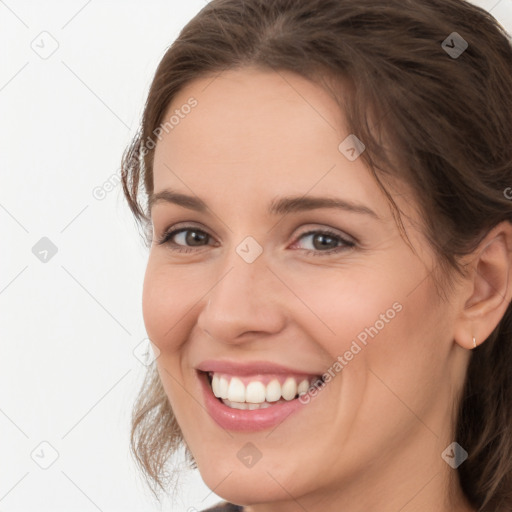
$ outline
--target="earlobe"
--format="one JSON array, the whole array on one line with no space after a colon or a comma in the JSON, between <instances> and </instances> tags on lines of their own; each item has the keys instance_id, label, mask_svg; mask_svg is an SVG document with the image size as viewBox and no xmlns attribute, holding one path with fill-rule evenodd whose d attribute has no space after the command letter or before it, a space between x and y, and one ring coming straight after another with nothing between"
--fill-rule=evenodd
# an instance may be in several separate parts
<instances>
[{"instance_id":1,"label":"earlobe","mask_svg":"<svg viewBox=\"0 0 512 512\"><path fill-rule=\"evenodd\" d=\"M472 349L484 342L494 330L504 316L512 298L512 223L504 221L493 228L482 241L470 257L471 262L468 266L467 285L463 289L469 293L467 297L461 301L461 308L455 328L455 341L464 348Z\"/></svg>"}]
</instances>

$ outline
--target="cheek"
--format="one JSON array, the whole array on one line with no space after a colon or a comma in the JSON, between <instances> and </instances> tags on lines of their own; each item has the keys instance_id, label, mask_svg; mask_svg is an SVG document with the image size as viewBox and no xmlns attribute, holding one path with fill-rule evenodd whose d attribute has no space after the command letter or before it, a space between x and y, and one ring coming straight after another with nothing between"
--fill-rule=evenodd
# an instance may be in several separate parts
<instances>
[{"instance_id":1,"label":"cheek","mask_svg":"<svg viewBox=\"0 0 512 512\"><path fill-rule=\"evenodd\" d=\"M304 304L302 317L307 324L311 337L322 344L333 360L352 348L353 352L360 352L354 342L363 349L374 340L387 338L391 332L394 324L400 323L400 317L403 313L403 294L400 289L400 281L396 280L394 284L385 277L389 273L376 272L368 268L353 268L349 271L320 269L313 271L308 277L305 273L290 275L286 278L292 288Z\"/></svg>"},{"instance_id":2,"label":"cheek","mask_svg":"<svg viewBox=\"0 0 512 512\"><path fill-rule=\"evenodd\" d=\"M310 338L321 344L331 361L327 370L332 375L344 375L345 385L355 390L364 387L364 383L373 370L378 375L384 377L389 384L395 383L398 389L404 390L428 379L436 364L435 359L441 357L442 351L433 351L432 343L436 340L436 334L447 327L442 308L437 305L435 290L429 279L423 280L426 271L422 265L396 255L393 263L382 269L383 262L375 267L351 265L350 270L342 269L328 271L324 268L310 274L291 272L285 277L289 285L306 304L308 311L302 305L302 328L309 331Z\"/></svg>"},{"instance_id":3,"label":"cheek","mask_svg":"<svg viewBox=\"0 0 512 512\"><path fill-rule=\"evenodd\" d=\"M150 339L162 350L172 348L173 340L179 340L178 331L182 330L184 322L181 321L200 296L201 288L197 288L184 272L177 268L157 262L155 257L150 255L144 278L142 298L142 311L146 330Z\"/></svg>"}]
</instances>

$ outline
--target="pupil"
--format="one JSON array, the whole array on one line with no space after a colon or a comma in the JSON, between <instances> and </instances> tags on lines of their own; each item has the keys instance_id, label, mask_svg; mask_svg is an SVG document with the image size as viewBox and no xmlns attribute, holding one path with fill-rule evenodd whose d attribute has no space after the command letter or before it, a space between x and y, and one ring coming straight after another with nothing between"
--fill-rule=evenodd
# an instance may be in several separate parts
<instances>
[{"instance_id":1,"label":"pupil","mask_svg":"<svg viewBox=\"0 0 512 512\"><path fill-rule=\"evenodd\" d=\"M204 233L200 233L195 231L189 231L186 237L186 241L188 245L200 245L203 240L208 236Z\"/></svg>"},{"instance_id":2,"label":"pupil","mask_svg":"<svg viewBox=\"0 0 512 512\"><path fill-rule=\"evenodd\" d=\"M319 234L314 237L314 242L315 248L325 248L326 246L326 242L327 240L327 245L330 243L334 242L334 246L336 246L334 238L332 236L323 234ZM320 241L320 245L319 243L317 247L316 241Z\"/></svg>"}]
</instances>

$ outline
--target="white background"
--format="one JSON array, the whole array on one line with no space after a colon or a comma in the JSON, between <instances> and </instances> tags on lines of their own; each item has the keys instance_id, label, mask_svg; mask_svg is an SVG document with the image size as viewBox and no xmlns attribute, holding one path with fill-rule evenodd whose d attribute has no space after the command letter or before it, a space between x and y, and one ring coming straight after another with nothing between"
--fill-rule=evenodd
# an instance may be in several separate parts
<instances>
[{"instance_id":1,"label":"white background","mask_svg":"<svg viewBox=\"0 0 512 512\"><path fill-rule=\"evenodd\" d=\"M0 263L0 512L102 512L162 510L149 496L129 454L129 416L146 367L134 356L144 354L146 337L141 310L141 291L147 253L117 184L107 193L109 183L118 183L120 156L137 129L151 78L162 55L184 25L205 5L205 0L115 0L22 1L0 0L0 232L2 249ZM183 512L192 507L201 510L220 500L202 482L197 472L183 472L181 489L172 502L164 502L162 509ZM477 3L490 11L508 30L512 32L512 0L482 0ZM45 236L57 247L57 253L43 264L31 250ZM58 44L56 52L44 60L34 50L47 51ZM102 186L106 196L98 201L92 192ZM51 463L54 449L59 456L47 470L39 466Z\"/></svg>"}]
</instances>

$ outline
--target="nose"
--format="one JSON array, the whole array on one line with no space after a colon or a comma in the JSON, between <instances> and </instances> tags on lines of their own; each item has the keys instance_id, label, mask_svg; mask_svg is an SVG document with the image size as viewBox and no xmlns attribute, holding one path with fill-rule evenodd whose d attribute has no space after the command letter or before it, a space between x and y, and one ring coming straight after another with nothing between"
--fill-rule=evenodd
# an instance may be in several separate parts
<instances>
[{"instance_id":1,"label":"nose","mask_svg":"<svg viewBox=\"0 0 512 512\"><path fill-rule=\"evenodd\" d=\"M240 343L266 335L279 333L286 324L287 317L284 305L286 300L286 291L284 286L269 269L264 260L260 258L251 264L242 260L234 262L217 280L204 300L204 305L199 314L197 321L199 327L204 333L218 342L234 344Z\"/></svg>"}]
</instances>

